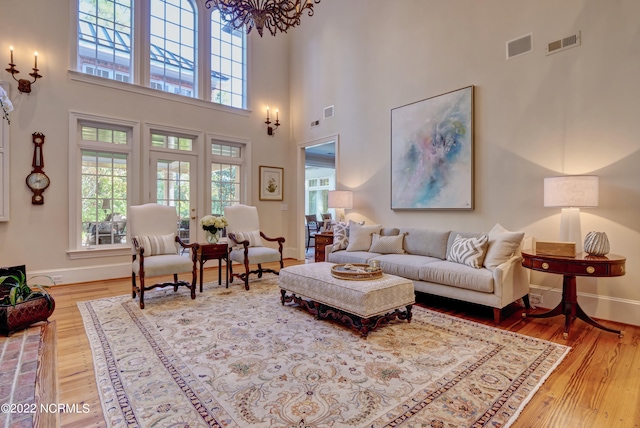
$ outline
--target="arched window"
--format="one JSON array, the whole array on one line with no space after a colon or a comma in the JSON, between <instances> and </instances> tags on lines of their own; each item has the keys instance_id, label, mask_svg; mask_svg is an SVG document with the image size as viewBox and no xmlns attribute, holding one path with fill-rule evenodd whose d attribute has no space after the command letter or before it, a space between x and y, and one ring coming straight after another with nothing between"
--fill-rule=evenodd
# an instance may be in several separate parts
<instances>
[{"instance_id":1,"label":"arched window","mask_svg":"<svg viewBox=\"0 0 640 428\"><path fill-rule=\"evenodd\" d=\"M192 97L197 97L196 80L196 26L195 12L193 6L189 0L151 0L150 21L150 81L151 87L165 91Z\"/></svg>"},{"instance_id":2,"label":"arched window","mask_svg":"<svg viewBox=\"0 0 640 428\"><path fill-rule=\"evenodd\" d=\"M132 60L132 31L133 17L131 0L79 0L78 8L77 62L78 70L85 73L125 82L131 82Z\"/></svg>"}]
</instances>

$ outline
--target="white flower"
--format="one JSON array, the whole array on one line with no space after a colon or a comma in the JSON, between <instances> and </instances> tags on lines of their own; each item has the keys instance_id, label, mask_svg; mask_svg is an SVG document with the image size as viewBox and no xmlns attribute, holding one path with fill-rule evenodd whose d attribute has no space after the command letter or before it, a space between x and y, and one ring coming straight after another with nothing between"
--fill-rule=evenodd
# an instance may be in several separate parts
<instances>
[{"instance_id":1,"label":"white flower","mask_svg":"<svg viewBox=\"0 0 640 428\"><path fill-rule=\"evenodd\" d=\"M6 119L9 124L10 124L9 112L13 111L13 106L11 101L8 96L7 92L0 85L0 108L2 109L3 113L3 118Z\"/></svg>"},{"instance_id":2,"label":"white flower","mask_svg":"<svg viewBox=\"0 0 640 428\"><path fill-rule=\"evenodd\" d=\"M199 221L204 230L207 230L215 232L219 229L222 229L228 225L227 219L223 216L206 215Z\"/></svg>"}]
</instances>

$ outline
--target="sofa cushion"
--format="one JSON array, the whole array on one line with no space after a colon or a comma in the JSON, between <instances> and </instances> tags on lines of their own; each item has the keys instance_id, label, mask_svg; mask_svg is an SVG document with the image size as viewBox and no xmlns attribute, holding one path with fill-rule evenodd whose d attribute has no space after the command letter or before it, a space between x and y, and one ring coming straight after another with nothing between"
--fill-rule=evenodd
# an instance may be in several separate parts
<instances>
[{"instance_id":1,"label":"sofa cushion","mask_svg":"<svg viewBox=\"0 0 640 428\"><path fill-rule=\"evenodd\" d=\"M482 267L488 245L488 235L482 235L479 237L463 238L459 233L455 239L447 256L447 260L450 261L467 265L476 269Z\"/></svg>"},{"instance_id":2,"label":"sofa cushion","mask_svg":"<svg viewBox=\"0 0 640 428\"><path fill-rule=\"evenodd\" d=\"M327 258L327 262L338 263L368 263L368 260L375 257L381 255L377 253L372 253L365 251L356 251L348 252L344 250L328 253Z\"/></svg>"},{"instance_id":3,"label":"sofa cushion","mask_svg":"<svg viewBox=\"0 0 640 428\"><path fill-rule=\"evenodd\" d=\"M465 265L447 261L439 261L426 264L420 267L419 272L419 279L425 281L436 283L472 290L489 293L494 293L494 284L492 272L485 268L477 269Z\"/></svg>"},{"instance_id":4,"label":"sofa cushion","mask_svg":"<svg viewBox=\"0 0 640 428\"><path fill-rule=\"evenodd\" d=\"M404 277L413 280L420 280L420 268L426 264L436 262L441 260L436 258L424 256L407 254L387 254L374 257L373 259L380 261L380 266L384 273Z\"/></svg>"},{"instance_id":5,"label":"sofa cushion","mask_svg":"<svg viewBox=\"0 0 640 428\"><path fill-rule=\"evenodd\" d=\"M373 233L379 234L381 229L381 224L371 225L362 225L352 221L349 221L349 241L346 250L350 252L355 251L368 251L371 245L372 235Z\"/></svg>"},{"instance_id":6,"label":"sofa cushion","mask_svg":"<svg viewBox=\"0 0 640 428\"><path fill-rule=\"evenodd\" d=\"M450 231L443 231L424 228L400 228L400 233L405 233L404 248L407 253L437 258L442 259L446 259L447 242Z\"/></svg>"},{"instance_id":7,"label":"sofa cushion","mask_svg":"<svg viewBox=\"0 0 640 428\"><path fill-rule=\"evenodd\" d=\"M492 271L501 264L507 261L519 250L524 238L524 232L510 232L498 223L488 232L489 240L489 244L484 262L484 266Z\"/></svg>"},{"instance_id":8,"label":"sofa cushion","mask_svg":"<svg viewBox=\"0 0 640 428\"><path fill-rule=\"evenodd\" d=\"M448 238L447 244L446 257L443 257L443 259L448 259L451 249L456 238L459 234L463 238L478 238L484 234L486 235L486 233L452 230Z\"/></svg>"},{"instance_id":9,"label":"sofa cushion","mask_svg":"<svg viewBox=\"0 0 640 428\"><path fill-rule=\"evenodd\" d=\"M376 252L382 254L404 254L403 244L404 238L404 234L393 236L382 236L378 234L372 234L372 240L371 245L369 249L370 252Z\"/></svg>"}]
</instances>

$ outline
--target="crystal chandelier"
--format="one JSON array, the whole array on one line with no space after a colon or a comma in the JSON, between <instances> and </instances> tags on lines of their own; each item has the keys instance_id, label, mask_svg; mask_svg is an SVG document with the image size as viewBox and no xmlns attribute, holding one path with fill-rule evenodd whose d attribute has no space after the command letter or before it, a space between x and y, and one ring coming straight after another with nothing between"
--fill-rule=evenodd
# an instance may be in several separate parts
<instances>
[{"instance_id":1,"label":"crystal chandelier","mask_svg":"<svg viewBox=\"0 0 640 428\"><path fill-rule=\"evenodd\" d=\"M311 16L314 14L313 6L321 1L319 0L206 0L205 4L207 8L213 7L219 10L224 20L228 22L236 29L246 26L248 35L254 26L262 38L263 30L265 26L274 37L278 29L286 34L288 28L300 25L300 18L304 11L308 9L308 15Z\"/></svg>"}]
</instances>

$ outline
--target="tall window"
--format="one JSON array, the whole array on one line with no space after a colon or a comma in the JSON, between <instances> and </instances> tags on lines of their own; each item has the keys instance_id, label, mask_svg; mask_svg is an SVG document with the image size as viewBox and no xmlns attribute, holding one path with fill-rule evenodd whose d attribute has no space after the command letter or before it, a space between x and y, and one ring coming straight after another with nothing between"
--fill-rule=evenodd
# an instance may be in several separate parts
<instances>
[{"instance_id":1,"label":"tall window","mask_svg":"<svg viewBox=\"0 0 640 428\"><path fill-rule=\"evenodd\" d=\"M219 142L213 142L211 146L212 159L211 166L211 213L215 215L220 215L224 213L224 207L240 203L243 177L242 172L244 151L243 146Z\"/></svg>"},{"instance_id":2,"label":"tall window","mask_svg":"<svg viewBox=\"0 0 640 428\"><path fill-rule=\"evenodd\" d=\"M151 80L157 86L160 82L164 84L163 90L187 96L194 96L196 92L195 66L196 62L195 39L195 12L193 6L189 0L151 0L150 33L150 68Z\"/></svg>"},{"instance_id":3,"label":"tall window","mask_svg":"<svg viewBox=\"0 0 640 428\"><path fill-rule=\"evenodd\" d=\"M234 30L232 26L222 20L219 11L206 9L204 1L190 0L78 0L77 69L83 73L127 83L137 84L148 81L151 88L194 98L201 97L209 101L237 108L247 108L247 73L246 36L243 30ZM149 67L133 70L135 52L148 52L149 58L139 58L143 63L148 61ZM211 50L206 52L199 51L197 32L210 37ZM133 6L139 2L148 6L149 16L133 16ZM207 14L211 19L196 19L198 13ZM141 37L135 37L134 31L143 33ZM149 45L135 45L138 40ZM205 88L199 92L198 87Z\"/></svg>"},{"instance_id":4,"label":"tall window","mask_svg":"<svg viewBox=\"0 0 640 428\"><path fill-rule=\"evenodd\" d=\"M132 0L78 0L78 22L77 59L78 69L85 73L126 82L131 82L132 58L131 46L132 34Z\"/></svg>"},{"instance_id":5,"label":"tall window","mask_svg":"<svg viewBox=\"0 0 640 428\"><path fill-rule=\"evenodd\" d=\"M87 124L80 124L81 179L81 243L82 247L87 247L120 244L126 243L126 217L128 202L128 161L130 146L130 133L125 129L102 125Z\"/></svg>"},{"instance_id":6,"label":"tall window","mask_svg":"<svg viewBox=\"0 0 640 428\"><path fill-rule=\"evenodd\" d=\"M236 30L229 24L222 19L220 14L215 8L212 13L211 28L211 99L213 102L245 109L246 101L244 94L246 89L245 65L245 33L241 30Z\"/></svg>"}]
</instances>

